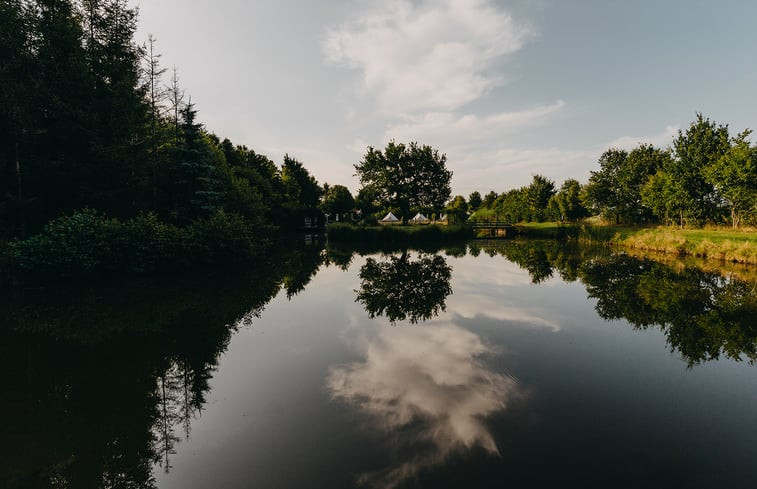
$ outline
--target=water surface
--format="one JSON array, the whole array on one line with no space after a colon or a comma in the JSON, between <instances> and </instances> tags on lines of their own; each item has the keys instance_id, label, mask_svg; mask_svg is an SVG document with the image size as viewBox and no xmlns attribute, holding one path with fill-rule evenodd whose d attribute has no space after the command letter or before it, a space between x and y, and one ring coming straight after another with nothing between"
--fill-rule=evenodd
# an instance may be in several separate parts
<instances>
[{"instance_id":1,"label":"water surface","mask_svg":"<svg viewBox=\"0 0 757 489\"><path fill-rule=\"evenodd\" d=\"M437 252L356 253L311 247L288 252L250 270L105 285L17 291L2 303L2 366L9 380L0 404L0 487L49 487L242 488L251 487L552 487L565 485L631 487L753 487L757 449L757 378L752 364L757 355L757 295L754 282L692 268L674 267L621 254L541 243L476 244Z\"/></svg>"}]
</instances>

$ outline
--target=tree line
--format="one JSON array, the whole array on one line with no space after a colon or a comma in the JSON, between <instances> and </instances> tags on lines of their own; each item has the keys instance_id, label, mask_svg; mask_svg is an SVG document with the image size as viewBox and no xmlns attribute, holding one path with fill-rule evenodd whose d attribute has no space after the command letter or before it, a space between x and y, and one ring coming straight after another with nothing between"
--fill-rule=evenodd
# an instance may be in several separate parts
<instances>
[{"instance_id":1,"label":"tree line","mask_svg":"<svg viewBox=\"0 0 757 489\"><path fill-rule=\"evenodd\" d=\"M599 215L608 222L632 225L654 223L700 226L707 224L729 224L735 229L744 223L757 224L757 146L748 141L752 130L745 130L735 136L730 136L728 128L698 114L686 131L680 130L669 147L659 148L649 144L640 144L630 151L611 147L598 158L599 170L592 171L587 183L582 185L576 179L567 179L559 189L553 181L541 175L534 175L529 185L502 193L490 192L482 198L479 192L472 192L467 201L460 195L451 201L459 211L465 213L484 209L477 214L482 217L497 216L514 222L551 220L569 223L590 215Z\"/></svg>"},{"instance_id":2,"label":"tree line","mask_svg":"<svg viewBox=\"0 0 757 489\"><path fill-rule=\"evenodd\" d=\"M274 224L283 228L302 222L302 217L316 209L325 195L338 200L341 185L324 189L299 160L287 155L280 166L262 154L209 132L197 119L198 108L180 84L176 68L168 75L152 35L145 44L136 43L137 11L124 0L6 0L0 3L0 198L0 242L36 234L50 221L86 209L124 221L153 213L161 222L182 227L221 213L239 215L251 226Z\"/></svg>"}]
</instances>

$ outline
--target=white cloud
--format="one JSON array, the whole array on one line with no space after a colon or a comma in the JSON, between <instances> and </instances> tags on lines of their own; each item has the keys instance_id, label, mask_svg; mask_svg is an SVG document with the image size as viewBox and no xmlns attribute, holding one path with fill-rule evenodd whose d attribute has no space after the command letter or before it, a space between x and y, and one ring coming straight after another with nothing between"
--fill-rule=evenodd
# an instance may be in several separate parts
<instances>
[{"instance_id":1,"label":"white cloud","mask_svg":"<svg viewBox=\"0 0 757 489\"><path fill-rule=\"evenodd\" d=\"M657 134L649 136L625 136L617 138L607 144L607 148L616 148L630 150L642 143L649 144L660 147L666 147L670 145L680 129L680 125L670 125L665 128L665 130Z\"/></svg>"},{"instance_id":2,"label":"white cloud","mask_svg":"<svg viewBox=\"0 0 757 489\"><path fill-rule=\"evenodd\" d=\"M399 141L421 141L425 144L438 145L443 148L442 143L447 147L466 146L470 144L491 139L529 127L542 122L550 116L561 110L565 106L565 102L559 100L552 104L521 111L503 112L483 117L473 114L458 116L450 112L428 112L419 116L409 117L405 122L389 125L384 134L384 143L393 138Z\"/></svg>"},{"instance_id":3,"label":"white cloud","mask_svg":"<svg viewBox=\"0 0 757 489\"><path fill-rule=\"evenodd\" d=\"M477 99L501 81L501 76L491 73L492 64L499 58L519 50L532 33L527 26L517 24L509 14L495 7L488 0L451 0L416 3L409 0L385 0L371 10L338 28L329 30L323 48L326 58L335 63L341 63L361 71L365 90L376 96L381 110L391 114L409 114L421 111L451 111Z\"/></svg>"},{"instance_id":4,"label":"white cloud","mask_svg":"<svg viewBox=\"0 0 757 489\"><path fill-rule=\"evenodd\" d=\"M487 369L479 357L492 353L492 349L484 343L478 335L454 325L437 323L430 327L382 328L376 337L362 343L362 361L332 367L326 383L333 397L352 404L361 411L369 415L379 429L389 434L402 433L389 444L400 453L409 453L413 455L400 458L396 465L362 476L362 482L378 487L395 487L404 480L416 476L422 469L440 464L452 453L480 447L492 454L498 454L497 446L483 419L506 408L510 401L522 395L522 387L510 377Z\"/></svg>"}]
</instances>

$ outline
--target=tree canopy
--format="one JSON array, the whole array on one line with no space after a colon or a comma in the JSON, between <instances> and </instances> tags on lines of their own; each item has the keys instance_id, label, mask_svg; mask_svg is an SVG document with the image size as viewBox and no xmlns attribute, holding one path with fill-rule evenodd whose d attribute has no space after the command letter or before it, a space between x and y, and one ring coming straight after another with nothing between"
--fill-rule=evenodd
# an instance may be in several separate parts
<instances>
[{"instance_id":1,"label":"tree canopy","mask_svg":"<svg viewBox=\"0 0 757 489\"><path fill-rule=\"evenodd\" d=\"M390 141L383 151L369 147L361 162L354 166L363 189L367 189L366 193L372 194L382 206L397 208L403 219L407 220L410 216L411 210L419 210L430 213L443 209L451 193L451 180L452 172L446 168L446 156L429 146L412 142L407 145Z\"/></svg>"}]
</instances>

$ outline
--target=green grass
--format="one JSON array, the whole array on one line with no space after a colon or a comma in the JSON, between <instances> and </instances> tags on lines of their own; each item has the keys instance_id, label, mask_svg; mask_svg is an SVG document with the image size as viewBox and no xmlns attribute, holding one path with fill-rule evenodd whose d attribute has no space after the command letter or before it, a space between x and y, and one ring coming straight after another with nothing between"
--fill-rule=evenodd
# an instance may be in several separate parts
<instances>
[{"instance_id":1,"label":"green grass","mask_svg":"<svg viewBox=\"0 0 757 489\"><path fill-rule=\"evenodd\" d=\"M591 243L607 243L625 248L695 257L726 262L757 264L757 232L751 229L735 230L729 228L681 229L669 227L658 227L636 228L626 226L594 225L587 223L568 225L553 222L523 223L516 225L520 236L537 238L570 239Z\"/></svg>"}]
</instances>

